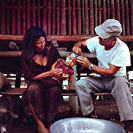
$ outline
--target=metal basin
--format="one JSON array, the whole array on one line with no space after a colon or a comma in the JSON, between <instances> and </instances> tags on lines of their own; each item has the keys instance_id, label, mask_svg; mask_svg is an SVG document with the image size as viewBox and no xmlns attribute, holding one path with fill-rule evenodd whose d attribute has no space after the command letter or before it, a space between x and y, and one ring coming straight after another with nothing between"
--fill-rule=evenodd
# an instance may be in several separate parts
<instances>
[{"instance_id":1,"label":"metal basin","mask_svg":"<svg viewBox=\"0 0 133 133\"><path fill-rule=\"evenodd\" d=\"M50 128L50 133L126 133L126 132L123 127L118 124L111 121L109 121L101 119L84 118L77 117L75 118L68 118L59 120L52 124Z\"/></svg>"}]
</instances>

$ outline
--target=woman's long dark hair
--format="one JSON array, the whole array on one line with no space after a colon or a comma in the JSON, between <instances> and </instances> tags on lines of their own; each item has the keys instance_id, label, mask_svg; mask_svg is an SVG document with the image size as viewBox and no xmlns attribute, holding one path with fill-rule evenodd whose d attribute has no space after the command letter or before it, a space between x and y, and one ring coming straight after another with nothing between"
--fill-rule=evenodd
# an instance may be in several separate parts
<instances>
[{"instance_id":1,"label":"woman's long dark hair","mask_svg":"<svg viewBox=\"0 0 133 133\"><path fill-rule=\"evenodd\" d=\"M30 66L28 65L32 65L33 59L33 57L35 53L36 52L34 48L34 44L40 37L44 37L46 42L45 49L44 47L43 54L46 55L46 46L48 45L47 42L46 34L44 32L40 27L32 27L28 30L27 30L26 34L24 36L22 48L22 54L21 59L22 59L21 61L23 70L24 69L26 69Z\"/></svg>"}]
</instances>

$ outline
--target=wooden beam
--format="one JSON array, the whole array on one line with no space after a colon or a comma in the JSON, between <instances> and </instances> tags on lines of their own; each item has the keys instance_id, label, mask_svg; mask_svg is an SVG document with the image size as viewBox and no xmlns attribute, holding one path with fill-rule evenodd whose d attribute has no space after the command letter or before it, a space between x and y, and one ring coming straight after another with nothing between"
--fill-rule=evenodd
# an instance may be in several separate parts
<instances>
[{"instance_id":1,"label":"wooden beam","mask_svg":"<svg viewBox=\"0 0 133 133\"><path fill-rule=\"evenodd\" d=\"M92 36L88 35L90 36L84 35L73 35L69 36L69 35L64 36L56 35L47 35L47 40L50 41L52 41L50 40L54 38L58 41L63 42L75 42L88 39L92 37L94 36ZM0 35L0 41L11 41L9 40L16 41L22 41L23 39L23 35ZM128 35L130 36L121 36L119 37L122 41L127 42L133 42L133 35Z\"/></svg>"}]
</instances>

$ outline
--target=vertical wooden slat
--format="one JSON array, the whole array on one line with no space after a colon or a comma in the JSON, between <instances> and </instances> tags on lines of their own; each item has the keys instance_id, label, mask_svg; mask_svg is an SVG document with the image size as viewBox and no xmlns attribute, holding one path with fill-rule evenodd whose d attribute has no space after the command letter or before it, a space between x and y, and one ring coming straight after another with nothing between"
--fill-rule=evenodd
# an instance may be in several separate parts
<instances>
[{"instance_id":1,"label":"vertical wooden slat","mask_svg":"<svg viewBox=\"0 0 133 133\"><path fill-rule=\"evenodd\" d=\"M72 23L71 18L71 8L72 10L71 5L71 0L68 0L68 34L71 35L71 21Z\"/></svg>"},{"instance_id":2,"label":"vertical wooden slat","mask_svg":"<svg viewBox=\"0 0 133 133\"><path fill-rule=\"evenodd\" d=\"M39 28L41 26L41 22L40 19L41 21L40 14L40 0L38 0L37 3L37 18Z\"/></svg>"},{"instance_id":3,"label":"vertical wooden slat","mask_svg":"<svg viewBox=\"0 0 133 133\"><path fill-rule=\"evenodd\" d=\"M57 35L60 35L60 0L57 0Z\"/></svg>"},{"instance_id":4,"label":"vertical wooden slat","mask_svg":"<svg viewBox=\"0 0 133 133\"><path fill-rule=\"evenodd\" d=\"M1 0L1 34L5 34L5 5L4 0Z\"/></svg>"},{"instance_id":5,"label":"vertical wooden slat","mask_svg":"<svg viewBox=\"0 0 133 133\"><path fill-rule=\"evenodd\" d=\"M61 35L66 35L66 22L65 9L65 0L61 0Z\"/></svg>"},{"instance_id":6,"label":"vertical wooden slat","mask_svg":"<svg viewBox=\"0 0 133 133\"><path fill-rule=\"evenodd\" d=\"M103 0L103 21L107 20L106 19L106 0Z\"/></svg>"},{"instance_id":7,"label":"vertical wooden slat","mask_svg":"<svg viewBox=\"0 0 133 133\"><path fill-rule=\"evenodd\" d=\"M99 22L98 20L99 24L98 25L102 23L102 19L100 18L102 18L101 11L101 0L99 0L98 5L98 14Z\"/></svg>"},{"instance_id":8,"label":"vertical wooden slat","mask_svg":"<svg viewBox=\"0 0 133 133\"><path fill-rule=\"evenodd\" d=\"M56 15L56 11L55 6L56 6L56 2L57 1L53 0L53 6L52 11L53 9L52 16L52 25L53 35L55 35L56 27L55 19Z\"/></svg>"},{"instance_id":9,"label":"vertical wooden slat","mask_svg":"<svg viewBox=\"0 0 133 133\"><path fill-rule=\"evenodd\" d=\"M75 0L71 1L73 2L72 5L72 10L73 18L72 16L73 20L73 35L76 35L77 34L76 25L76 13Z\"/></svg>"},{"instance_id":10,"label":"vertical wooden slat","mask_svg":"<svg viewBox=\"0 0 133 133\"><path fill-rule=\"evenodd\" d=\"M17 0L17 32L19 36L21 33L21 23L20 10L20 0Z\"/></svg>"},{"instance_id":11,"label":"vertical wooden slat","mask_svg":"<svg viewBox=\"0 0 133 133\"><path fill-rule=\"evenodd\" d=\"M52 34L51 33L51 0L49 0L48 3L48 35Z\"/></svg>"},{"instance_id":12,"label":"vertical wooden slat","mask_svg":"<svg viewBox=\"0 0 133 133\"><path fill-rule=\"evenodd\" d=\"M116 0L116 12L117 20L120 21L120 1L118 0Z\"/></svg>"},{"instance_id":13,"label":"vertical wooden slat","mask_svg":"<svg viewBox=\"0 0 133 133\"><path fill-rule=\"evenodd\" d=\"M30 21L31 23L30 16L30 8L31 8L30 4L30 0L27 0L27 28L29 29L31 24Z\"/></svg>"},{"instance_id":14,"label":"vertical wooden slat","mask_svg":"<svg viewBox=\"0 0 133 133\"><path fill-rule=\"evenodd\" d=\"M93 17L94 19L93 15L94 17L93 10L93 0L90 0L90 34L93 35L94 35L94 22Z\"/></svg>"},{"instance_id":15,"label":"vertical wooden slat","mask_svg":"<svg viewBox=\"0 0 133 133\"><path fill-rule=\"evenodd\" d=\"M125 16L126 21L126 25L127 29L126 27L127 35L131 34L130 33L130 29L129 20L129 8L128 3L129 5L128 0L126 0L126 18Z\"/></svg>"},{"instance_id":16,"label":"vertical wooden slat","mask_svg":"<svg viewBox=\"0 0 133 133\"><path fill-rule=\"evenodd\" d=\"M81 5L80 0L77 0L77 8L78 12L77 10L78 14L78 19L77 17L78 23L78 34L81 35Z\"/></svg>"},{"instance_id":17,"label":"vertical wooden slat","mask_svg":"<svg viewBox=\"0 0 133 133\"><path fill-rule=\"evenodd\" d=\"M46 34L47 34L47 5L46 0L43 0L42 11L42 19L43 29Z\"/></svg>"},{"instance_id":18,"label":"vertical wooden slat","mask_svg":"<svg viewBox=\"0 0 133 133\"><path fill-rule=\"evenodd\" d=\"M130 0L131 10L130 15L131 13L131 35L133 35L133 5L132 0Z\"/></svg>"},{"instance_id":19,"label":"vertical wooden slat","mask_svg":"<svg viewBox=\"0 0 133 133\"><path fill-rule=\"evenodd\" d=\"M111 18L114 18L115 20L115 11L114 4L114 0L111 0Z\"/></svg>"},{"instance_id":20,"label":"vertical wooden slat","mask_svg":"<svg viewBox=\"0 0 133 133\"><path fill-rule=\"evenodd\" d=\"M89 22L88 9L88 0L85 0L85 30L86 32L84 33L89 34Z\"/></svg>"},{"instance_id":21,"label":"vertical wooden slat","mask_svg":"<svg viewBox=\"0 0 133 133\"><path fill-rule=\"evenodd\" d=\"M35 26L36 25L35 20L36 20L35 17L35 0L32 0L32 25Z\"/></svg>"},{"instance_id":22,"label":"vertical wooden slat","mask_svg":"<svg viewBox=\"0 0 133 133\"><path fill-rule=\"evenodd\" d=\"M82 22L81 20L82 24L82 30L84 35L85 33L85 28L86 30L85 26L86 22L85 24L85 2L86 1L82 0Z\"/></svg>"},{"instance_id":23,"label":"vertical wooden slat","mask_svg":"<svg viewBox=\"0 0 133 133\"><path fill-rule=\"evenodd\" d=\"M94 16L95 20L94 18L95 22L95 28L98 24L98 19L97 6L97 1L95 1L95 6L94 4L95 8L94 6L95 13Z\"/></svg>"},{"instance_id":24,"label":"vertical wooden slat","mask_svg":"<svg viewBox=\"0 0 133 133\"><path fill-rule=\"evenodd\" d=\"M8 35L10 30L9 29L9 0L7 0L7 33Z\"/></svg>"},{"instance_id":25,"label":"vertical wooden slat","mask_svg":"<svg viewBox=\"0 0 133 133\"><path fill-rule=\"evenodd\" d=\"M125 12L124 4L124 0L121 0L121 13L122 21L123 33L122 31L123 35L125 35L125 17L124 10Z\"/></svg>"},{"instance_id":26,"label":"vertical wooden slat","mask_svg":"<svg viewBox=\"0 0 133 133\"><path fill-rule=\"evenodd\" d=\"M22 7L23 11L22 9L23 22L22 21L23 27L23 34L25 34L26 28L26 5L24 4L26 4L25 0L23 0Z\"/></svg>"},{"instance_id":27,"label":"vertical wooden slat","mask_svg":"<svg viewBox=\"0 0 133 133\"><path fill-rule=\"evenodd\" d=\"M107 18L110 18L111 11L110 8L110 0L107 0Z\"/></svg>"},{"instance_id":28,"label":"vertical wooden slat","mask_svg":"<svg viewBox=\"0 0 133 133\"><path fill-rule=\"evenodd\" d=\"M15 25L16 27L15 20L15 15L16 17L15 12L15 0L12 0L12 34L15 34Z\"/></svg>"}]
</instances>

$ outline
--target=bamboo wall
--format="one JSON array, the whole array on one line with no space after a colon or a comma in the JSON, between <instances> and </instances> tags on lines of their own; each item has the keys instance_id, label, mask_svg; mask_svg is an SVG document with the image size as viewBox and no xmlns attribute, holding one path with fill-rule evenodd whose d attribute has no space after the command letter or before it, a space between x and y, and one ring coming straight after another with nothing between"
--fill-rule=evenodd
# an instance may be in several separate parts
<instances>
[{"instance_id":1,"label":"bamboo wall","mask_svg":"<svg viewBox=\"0 0 133 133\"><path fill-rule=\"evenodd\" d=\"M94 27L100 24L104 21L109 18L114 18L120 21L123 26L123 31L122 35L133 35L133 1L131 0L0 0L0 34L19 35L23 35L26 31L29 28L36 25L42 27L44 31L45 31L47 35L95 35L94 31Z\"/></svg>"}]
</instances>

